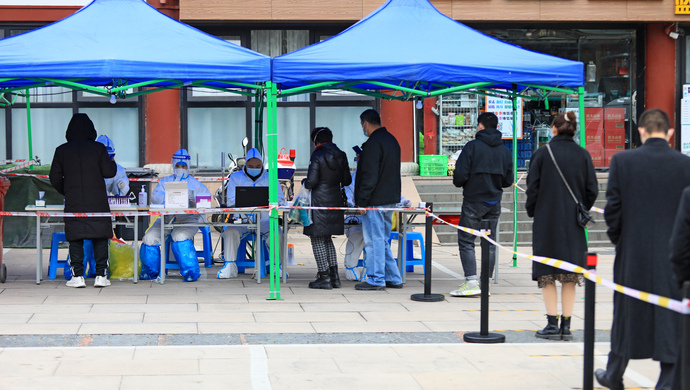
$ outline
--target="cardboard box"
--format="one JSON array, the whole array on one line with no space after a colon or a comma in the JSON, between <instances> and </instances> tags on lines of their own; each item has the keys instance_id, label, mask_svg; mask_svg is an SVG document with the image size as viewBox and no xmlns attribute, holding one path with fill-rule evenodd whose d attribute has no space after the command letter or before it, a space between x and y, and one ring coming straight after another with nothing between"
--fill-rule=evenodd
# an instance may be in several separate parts
<instances>
[{"instance_id":1,"label":"cardboard box","mask_svg":"<svg viewBox=\"0 0 690 390\"><path fill-rule=\"evenodd\" d=\"M625 129L625 107L619 107L617 108L604 108L604 129Z\"/></svg>"},{"instance_id":2,"label":"cardboard box","mask_svg":"<svg viewBox=\"0 0 690 390\"><path fill-rule=\"evenodd\" d=\"M585 110L585 134L586 140L585 140L587 148L591 145L596 148L604 148L604 138L603 115L603 108L597 108L587 107Z\"/></svg>"},{"instance_id":3,"label":"cardboard box","mask_svg":"<svg viewBox=\"0 0 690 390\"><path fill-rule=\"evenodd\" d=\"M604 131L605 137L604 148L608 150L625 150L625 129L617 129L619 128L611 129L606 128Z\"/></svg>"},{"instance_id":4,"label":"cardboard box","mask_svg":"<svg viewBox=\"0 0 690 390\"><path fill-rule=\"evenodd\" d=\"M594 167L597 168L601 168L605 167L605 152L603 148L591 148L590 150L589 146L587 149L590 154L592 158Z\"/></svg>"},{"instance_id":5,"label":"cardboard box","mask_svg":"<svg viewBox=\"0 0 690 390\"><path fill-rule=\"evenodd\" d=\"M610 165L611 159L615 154L620 152L624 150L614 149L605 149L605 167L609 167Z\"/></svg>"}]
</instances>

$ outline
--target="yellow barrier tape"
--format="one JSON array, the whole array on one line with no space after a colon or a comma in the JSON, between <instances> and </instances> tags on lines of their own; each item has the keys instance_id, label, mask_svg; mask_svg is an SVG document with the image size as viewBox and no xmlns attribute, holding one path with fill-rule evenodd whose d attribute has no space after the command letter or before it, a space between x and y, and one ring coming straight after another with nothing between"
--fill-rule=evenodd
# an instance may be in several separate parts
<instances>
[{"instance_id":1,"label":"yellow barrier tape","mask_svg":"<svg viewBox=\"0 0 690 390\"><path fill-rule=\"evenodd\" d=\"M565 261L541 256L529 255L514 251L496 242L489 237L490 230L480 231L448 223L432 213L427 214L447 225L480 237L484 238L489 242L497 247L514 255L570 272L579 273L589 280L628 296L645 302L666 308L682 314L690 314L690 302L687 298L682 301L677 300L623 286L615 283L581 267Z\"/></svg>"}]
</instances>

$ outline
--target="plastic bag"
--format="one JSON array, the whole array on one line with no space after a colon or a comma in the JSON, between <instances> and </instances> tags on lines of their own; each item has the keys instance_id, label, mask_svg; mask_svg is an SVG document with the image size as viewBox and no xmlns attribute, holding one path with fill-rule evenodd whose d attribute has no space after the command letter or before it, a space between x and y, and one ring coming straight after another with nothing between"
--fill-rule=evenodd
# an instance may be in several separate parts
<instances>
[{"instance_id":1,"label":"plastic bag","mask_svg":"<svg viewBox=\"0 0 690 390\"><path fill-rule=\"evenodd\" d=\"M134 250L132 246L128 245L123 241L115 239L111 239L109 243L109 262L108 271L110 279L132 279L134 275ZM138 262L138 269L136 272L141 272L141 262Z\"/></svg>"},{"instance_id":2,"label":"plastic bag","mask_svg":"<svg viewBox=\"0 0 690 390\"><path fill-rule=\"evenodd\" d=\"M305 227L311 225L312 221L311 210L305 209L291 209L289 216L293 221L300 223ZM295 198L294 206L307 206L307 207L311 205L311 191L305 187L303 185Z\"/></svg>"}]
</instances>

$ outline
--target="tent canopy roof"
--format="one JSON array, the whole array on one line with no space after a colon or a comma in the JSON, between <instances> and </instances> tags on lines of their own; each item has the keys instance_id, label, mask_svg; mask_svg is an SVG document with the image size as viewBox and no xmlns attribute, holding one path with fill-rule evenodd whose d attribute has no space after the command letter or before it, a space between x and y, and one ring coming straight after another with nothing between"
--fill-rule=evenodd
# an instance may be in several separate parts
<instances>
[{"instance_id":1,"label":"tent canopy roof","mask_svg":"<svg viewBox=\"0 0 690 390\"><path fill-rule=\"evenodd\" d=\"M584 85L584 63L533 52L485 35L445 16L426 0L389 0L375 11L343 32L324 41L275 58L273 62L272 80L285 88L296 87L322 81L374 81L390 83L429 91L454 85L482 82L499 85L522 84L534 84L556 87L576 87ZM363 82L349 85L365 89L381 89L381 86Z\"/></svg>"},{"instance_id":2,"label":"tent canopy roof","mask_svg":"<svg viewBox=\"0 0 690 390\"><path fill-rule=\"evenodd\" d=\"M166 86L208 80L247 83L266 82L270 77L270 58L250 50L209 35L160 13L143 0L96 0L69 17L39 29L20 35L0 40L0 87L12 87L36 84L35 79L49 79L72 80L79 83L92 86L125 83L130 84L155 80L160 80L150 85ZM204 84L227 87L227 83L217 82Z\"/></svg>"}]
</instances>

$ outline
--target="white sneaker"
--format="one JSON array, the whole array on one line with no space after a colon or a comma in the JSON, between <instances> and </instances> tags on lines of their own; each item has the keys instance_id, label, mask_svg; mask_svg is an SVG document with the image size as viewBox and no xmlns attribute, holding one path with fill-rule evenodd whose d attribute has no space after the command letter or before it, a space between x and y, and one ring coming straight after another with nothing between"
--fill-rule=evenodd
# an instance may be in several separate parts
<instances>
[{"instance_id":1,"label":"white sneaker","mask_svg":"<svg viewBox=\"0 0 690 390\"><path fill-rule=\"evenodd\" d=\"M94 283L94 287L107 287L111 285L111 283L107 278L106 276L96 276L95 282Z\"/></svg>"},{"instance_id":2,"label":"white sneaker","mask_svg":"<svg viewBox=\"0 0 690 390\"><path fill-rule=\"evenodd\" d=\"M458 289L450 292L450 295L454 297L468 297L477 296L481 295L481 292L479 284L477 280L467 280L460 285Z\"/></svg>"},{"instance_id":3,"label":"white sneaker","mask_svg":"<svg viewBox=\"0 0 690 390\"><path fill-rule=\"evenodd\" d=\"M79 276L81 277L74 277L65 283L67 287L80 288L84 288L86 285L83 276Z\"/></svg>"}]
</instances>

